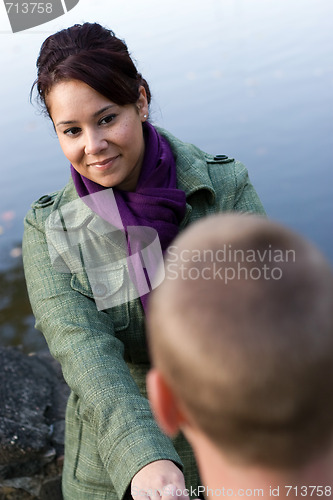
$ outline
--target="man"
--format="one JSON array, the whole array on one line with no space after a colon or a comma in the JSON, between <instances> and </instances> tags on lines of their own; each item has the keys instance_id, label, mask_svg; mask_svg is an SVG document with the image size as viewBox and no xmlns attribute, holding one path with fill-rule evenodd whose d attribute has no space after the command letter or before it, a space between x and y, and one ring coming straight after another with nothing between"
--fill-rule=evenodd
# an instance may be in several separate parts
<instances>
[{"instance_id":1,"label":"man","mask_svg":"<svg viewBox=\"0 0 333 500\"><path fill-rule=\"evenodd\" d=\"M201 220L181 234L169 249L165 263L166 279L152 294L148 324L149 338L153 367L148 376L149 395L157 420L168 435L174 435L181 429L193 447L201 474L202 489L190 495L221 496L259 496L264 497L331 496L333 471L333 273L327 261L315 247L289 230L261 216L239 214L221 214Z\"/></svg>"}]
</instances>

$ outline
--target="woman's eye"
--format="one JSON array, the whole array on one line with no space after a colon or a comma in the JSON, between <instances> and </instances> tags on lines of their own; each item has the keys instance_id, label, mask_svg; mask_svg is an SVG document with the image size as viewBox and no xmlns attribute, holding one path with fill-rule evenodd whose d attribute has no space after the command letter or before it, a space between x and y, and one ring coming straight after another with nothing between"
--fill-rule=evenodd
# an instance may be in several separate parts
<instances>
[{"instance_id":1,"label":"woman's eye","mask_svg":"<svg viewBox=\"0 0 333 500\"><path fill-rule=\"evenodd\" d=\"M99 124L104 125L102 124L107 124L113 121L116 117L116 115L114 114L110 114L112 115L109 115L105 117L100 120Z\"/></svg>"},{"instance_id":2,"label":"woman's eye","mask_svg":"<svg viewBox=\"0 0 333 500\"><path fill-rule=\"evenodd\" d=\"M81 129L77 127L74 127L70 128L64 131L64 133L65 135L74 136L78 134L81 130Z\"/></svg>"}]
</instances>

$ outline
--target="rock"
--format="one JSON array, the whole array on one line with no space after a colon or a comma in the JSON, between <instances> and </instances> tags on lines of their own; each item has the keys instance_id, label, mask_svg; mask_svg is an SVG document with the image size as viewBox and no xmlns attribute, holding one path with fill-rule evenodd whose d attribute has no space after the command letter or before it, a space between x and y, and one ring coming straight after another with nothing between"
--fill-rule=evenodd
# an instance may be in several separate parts
<instances>
[{"instance_id":1,"label":"rock","mask_svg":"<svg viewBox=\"0 0 333 500\"><path fill-rule=\"evenodd\" d=\"M0 400L2 404L0 408L0 465L27 461L27 456L31 460L45 453L49 445L49 440L51 429L45 418L45 412L51 405L52 385L51 372L36 358L29 358L17 350L8 348L0 348Z\"/></svg>"},{"instance_id":2,"label":"rock","mask_svg":"<svg viewBox=\"0 0 333 500\"><path fill-rule=\"evenodd\" d=\"M27 356L18 349L0 347L0 500L33 499L61 500L61 481L62 459L64 451L64 425L65 411L69 390L62 376L60 365L54 361L48 352Z\"/></svg>"},{"instance_id":3,"label":"rock","mask_svg":"<svg viewBox=\"0 0 333 500\"><path fill-rule=\"evenodd\" d=\"M43 482L43 484L40 493L40 500L57 500L62 497L61 486L61 480L60 482L58 478L51 478Z\"/></svg>"}]
</instances>

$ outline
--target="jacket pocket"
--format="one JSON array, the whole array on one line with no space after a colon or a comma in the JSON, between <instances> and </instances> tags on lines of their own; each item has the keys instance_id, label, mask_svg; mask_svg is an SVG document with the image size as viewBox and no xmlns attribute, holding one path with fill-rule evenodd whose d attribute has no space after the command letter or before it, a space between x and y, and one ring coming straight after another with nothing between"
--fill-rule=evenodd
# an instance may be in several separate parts
<instances>
[{"instance_id":1,"label":"jacket pocket","mask_svg":"<svg viewBox=\"0 0 333 500\"><path fill-rule=\"evenodd\" d=\"M123 266L115 267L105 266L102 268L93 269L86 271L81 271L72 275L71 282L72 289L94 300L98 311L104 311L110 315L116 331L120 331L126 329L129 324L128 292L126 280L124 276L125 271Z\"/></svg>"}]
</instances>

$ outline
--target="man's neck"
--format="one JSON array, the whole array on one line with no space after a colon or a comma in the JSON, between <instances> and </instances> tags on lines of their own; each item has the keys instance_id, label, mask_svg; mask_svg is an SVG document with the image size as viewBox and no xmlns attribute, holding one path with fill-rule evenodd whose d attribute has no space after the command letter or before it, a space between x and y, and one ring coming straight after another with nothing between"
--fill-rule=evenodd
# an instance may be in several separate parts
<instances>
[{"instance_id":1,"label":"man's neck","mask_svg":"<svg viewBox=\"0 0 333 500\"><path fill-rule=\"evenodd\" d=\"M275 496L280 500L306 496L311 497L321 496L326 497L333 496L333 448L324 456L299 470L275 470L257 466L237 465L231 463L202 433L192 432L186 434L194 450L202 479L202 492L208 500L218 496L223 497L249 496L272 500Z\"/></svg>"}]
</instances>

